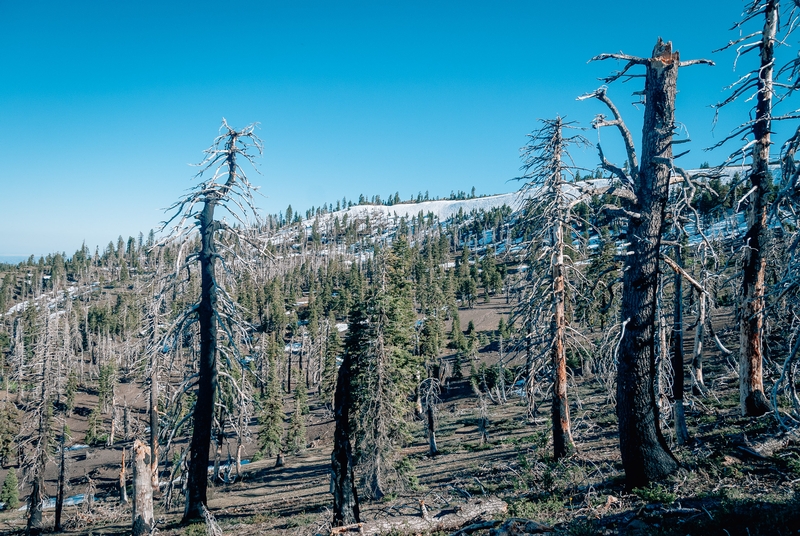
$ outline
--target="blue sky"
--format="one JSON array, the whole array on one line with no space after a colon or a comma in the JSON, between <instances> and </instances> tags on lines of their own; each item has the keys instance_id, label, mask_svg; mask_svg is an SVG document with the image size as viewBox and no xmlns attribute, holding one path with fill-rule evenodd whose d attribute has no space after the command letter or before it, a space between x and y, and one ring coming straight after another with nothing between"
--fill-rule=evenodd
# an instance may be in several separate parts
<instances>
[{"instance_id":1,"label":"blue sky","mask_svg":"<svg viewBox=\"0 0 800 536\"><path fill-rule=\"evenodd\" d=\"M621 66L612 61L587 64L588 58L605 51L648 56L658 36L672 41L683 59L712 58L718 65L684 68L679 75L678 117L694 140L685 167L723 160L729 151L702 152L746 117L746 105L726 111L712 133L712 104L724 97L723 87L736 79L731 54L710 53L737 35L729 30L744 4L736 1L674 1L667 5L636 1L374 2L296 2L0 2L0 155L3 163L0 173L0 255L39 255L61 250L71 255L85 240L90 249L158 227L166 208L193 184L194 167L217 132L222 116L235 128L258 121L266 152L252 181L261 187L263 212L306 209L343 198L399 193L404 200L425 190L435 197L474 187L480 195L516 190L520 147L539 119L561 115L587 126L596 113L606 112L597 101L577 102L574 98L599 86L598 78ZM642 109L631 105L641 82L614 83L609 91L638 139ZM610 157L619 157L617 137L609 129L602 137ZM582 165L596 166L594 148L575 154ZM742 60L740 75L756 57Z\"/></svg>"}]
</instances>

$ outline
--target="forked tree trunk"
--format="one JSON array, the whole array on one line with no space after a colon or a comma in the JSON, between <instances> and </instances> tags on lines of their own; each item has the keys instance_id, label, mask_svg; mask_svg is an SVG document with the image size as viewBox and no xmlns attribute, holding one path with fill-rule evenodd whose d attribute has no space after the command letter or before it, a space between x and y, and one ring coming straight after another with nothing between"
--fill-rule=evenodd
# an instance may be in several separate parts
<instances>
[{"instance_id":1,"label":"forked tree trunk","mask_svg":"<svg viewBox=\"0 0 800 536\"><path fill-rule=\"evenodd\" d=\"M331 456L332 464L333 526L342 526L360 522L359 504L354 474L349 423L351 402L351 370L352 358L349 352L345 352L342 363L339 369L334 398L334 414L336 426L334 436L334 448Z\"/></svg>"},{"instance_id":2,"label":"forked tree trunk","mask_svg":"<svg viewBox=\"0 0 800 536\"><path fill-rule=\"evenodd\" d=\"M151 467L151 449L138 439L134 442L133 451L133 468L134 496L132 514L132 536L142 536L151 534L154 524L152 488L150 471Z\"/></svg>"},{"instance_id":3,"label":"forked tree trunk","mask_svg":"<svg viewBox=\"0 0 800 536\"><path fill-rule=\"evenodd\" d=\"M752 165L750 180L753 190L749 197L750 204L747 211L748 230L744 237L743 260L742 299L740 326L740 411L743 416L760 416L771 410L764 392L762 372L763 360L763 347L765 276L765 257L764 253L767 212L767 192L771 121L771 111L773 87L774 45L778 21L778 0L768 0L765 6L765 22L762 33L756 111L752 129L755 144L752 150Z\"/></svg>"},{"instance_id":4,"label":"forked tree trunk","mask_svg":"<svg viewBox=\"0 0 800 536\"><path fill-rule=\"evenodd\" d=\"M679 54L672 52L671 43L664 43L659 39L651 57L646 60L645 101L641 165L634 183L634 192L637 199L634 210L637 214L629 217L627 235L630 245L625 262L621 316L627 323L618 351L617 406L621 455L628 488L643 487L674 472L678 467L678 462L671 453L660 430L659 415L654 393L656 298L659 275L659 255L665 208L667 201L672 152L671 141L675 126L674 111Z\"/></svg>"}]
</instances>

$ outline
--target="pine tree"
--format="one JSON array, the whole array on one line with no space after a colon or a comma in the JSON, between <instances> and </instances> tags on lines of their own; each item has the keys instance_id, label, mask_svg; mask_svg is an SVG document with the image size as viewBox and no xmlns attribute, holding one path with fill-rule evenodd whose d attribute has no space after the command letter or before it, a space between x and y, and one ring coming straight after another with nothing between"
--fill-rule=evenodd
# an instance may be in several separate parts
<instances>
[{"instance_id":1,"label":"pine tree","mask_svg":"<svg viewBox=\"0 0 800 536\"><path fill-rule=\"evenodd\" d=\"M347 349L354 361L352 426L357 463L363 468L364 482L369 494L376 499L383 497L388 491L402 487L403 483L395 468L397 451L411 438L406 417L411 411L411 398L421 366L421 358L412 354L413 325L415 316L411 296L411 254L407 241L402 236L394 244L390 251L376 251L374 271L376 291L363 305L354 310L351 316L351 331L347 340Z\"/></svg>"},{"instance_id":2,"label":"pine tree","mask_svg":"<svg viewBox=\"0 0 800 536\"><path fill-rule=\"evenodd\" d=\"M332 403L336 385L337 371L337 364L336 360L341 351L341 342L332 317L329 321L328 334L326 341L325 351L323 363L323 368L320 386L320 396L321 400L327 403Z\"/></svg>"},{"instance_id":3,"label":"pine tree","mask_svg":"<svg viewBox=\"0 0 800 536\"><path fill-rule=\"evenodd\" d=\"M280 350L277 340L273 334L268 345L266 358L268 367L265 391L261 401L261 407L258 419L260 426L258 437L258 445L262 455L273 456L279 453L283 435L283 422L284 418L282 398L282 390L276 362L277 355Z\"/></svg>"},{"instance_id":4,"label":"pine tree","mask_svg":"<svg viewBox=\"0 0 800 536\"><path fill-rule=\"evenodd\" d=\"M20 426L17 409L13 403L7 402L0 406L0 465L5 467L10 461L11 457L15 454L16 450L14 447L15 437L19 434Z\"/></svg>"},{"instance_id":5,"label":"pine tree","mask_svg":"<svg viewBox=\"0 0 800 536\"><path fill-rule=\"evenodd\" d=\"M306 445L306 420L304 414L304 408L307 412L308 407L307 402L307 394L304 386L302 382L298 382L294 392L294 401L295 399L294 409L289 424L286 441L286 451L296 453L305 449Z\"/></svg>"},{"instance_id":6,"label":"pine tree","mask_svg":"<svg viewBox=\"0 0 800 536\"><path fill-rule=\"evenodd\" d=\"M2 488L0 491L0 502L5 503L5 509L16 509L19 505L19 497L18 480L15 469L12 467L8 472L4 480Z\"/></svg>"}]
</instances>

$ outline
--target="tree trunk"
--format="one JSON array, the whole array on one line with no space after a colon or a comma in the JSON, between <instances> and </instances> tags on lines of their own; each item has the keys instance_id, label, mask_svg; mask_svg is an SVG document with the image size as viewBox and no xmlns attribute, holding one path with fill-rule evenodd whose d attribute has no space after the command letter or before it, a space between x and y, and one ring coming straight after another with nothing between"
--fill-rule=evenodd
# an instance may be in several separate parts
<instances>
[{"instance_id":1,"label":"tree trunk","mask_svg":"<svg viewBox=\"0 0 800 536\"><path fill-rule=\"evenodd\" d=\"M150 440L151 466L151 472L152 486L154 490L159 490L158 465L158 441L159 431L158 408L158 382L156 357L155 359L155 352L151 362L150 392L149 409L150 431L149 442Z\"/></svg>"},{"instance_id":2,"label":"tree trunk","mask_svg":"<svg viewBox=\"0 0 800 536\"><path fill-rule=\"evenodd\" d=\"M28 509L28 516L26 534L30 536L42 534L43 530L42 508L42 504L44 497L44 483L41 471L37 471L33 480L31 494L29 498Z\"/></svg>"},{"instance_id":3,"label":"tree trunk","mask_svg":"<svg viewBox=\"0 0 800 536\"><path fill-rule=\"evenodd\" d=\"M646 60L645 109L643 126L642 163L633 185L637 201L635 208L638 215L629 217L627 235L630 245L625 261L621 317L628 322L619 345L617 383L617 408L621 455L628 488L643 487L674 472L678 467L678 462L671 453L660 431L658 410L654 393L655 363L655 343L654 336L656 296L659 276L659 254L672 157L671 139L674 127L674 105L679 55L672 52L671 43L664 43L659 39L651 58Z\"/></svg>"},{"instance_id":4,"label":"tree trunk","mask_svg":"<svg viewBox=\"0 0 800 536\"><path fill-rule=\"evenodd\" d=\"M131 423L130 414L130 410L127 404L127 401L125 401L123 416L124 426L124 437L126 441L130 439L130 431Z\"/></svg>"},{"instance_id":5,"label":"tree trunk","mask_svg":"<svg viewBox=\"0 0 800 536\"><path fill-rule=\"evenodd\" d=\"M692 390L693 394L698 396L705 395L705 387L703 373L703 360L704 340L707 311L707 297L704 293L700 293L698 300L698 314L693 351L692 368Z\"/></svg>"},{"instance_id":6,"label":"tree trunk","mask_svg":"<svg viewBox=\"0 0 800 536\"><path fill-rule=\"evenodd\" d=\"M531 327L529 323L527 327L526 344L526 363L525 367L526 371L525 390L528 417L532 422L536 414L535 397L535 365L532 344L533 335Z\"/></svg>"},{"instance_id":7,"label":"tree trunk","mask_svg":"<svg viewBox=\"0 0 800 536\"><path fill-rule=\"evenodd\" d=\"M566 356L564 336L566 327L565 301L564 246L562 224L560 218L553 230L553 240L556 258L552 270L553 300L553 316L551 326L551 335L552 339L551 354L554 376L552 407L552 418L554 453L554 461L567 456L574 450L574 444L571 433L567 392ZM560 138L555 144L558 148L553 160L561 162L560 149L562 144ZM559 124L557 136L561 138L561 130Z\"/></svg>"},{"instance_id":8,"label":"tree trunk","mask_svg":"<svg viewBox=\"0 0 800 536\"><path fill-rule=\"evenodd\" d=\"M215 435L215 447L213 471L213 476L212 481L215 486L217 485L220 479L220 468L222 452L222 447L224 440L224 433L221 424Z\"/></svg>"},{"instance_id":9,"label":"tree trunk","mask_svg":"<svg viewBox=\"0 0 800 536\"><path fill-rule=\"evenodd\" d=\"M59 474L57 488L57 494L55 508L55 516L54 529L57 533L62 531L61 521L63 508L63 504L65 492L66 478L65 458L66 424L64 424L60 441L60 457Z\"/></svg>"},{"instance_id":10,"label":"tree trunk","mask_svg":"<svg viewBox=\"0 0 800 536\"><path fill-rule=\"evenodd\" d=\"M765 6L765 20L760 48L761 65L758 74L758 86L756 110L752 131L755 143L752 152L752 165L750 180L753 190L749 197L750 204L747 210L748 230L744 237L743 259L742 300L740 326L740 411L743 416L760 416L771 410L764 392L762 375L763 355L763 329L765 282L765 257L763 249L766 241L767 193L771 121L771 111L773 87L774 43L778 21L778 0L768 0Z\"/></svg>"},{"instance_id":11,"label":"tree trunk","mask_svg":"<svg viewBox=\"0 0 800 536\"><path fill-rule=\"evenodd\" d=\"M292 371L292 359L294 340L294 336L290 340L290 348L287 359L287 374L286 393L291 393L291 387L292 379L291 381Z\"/></svg>"},{"instance_id":12,"label":"tree trunk","mask_svg":"<svg viewBox=\"0 0 800 536\"><path fill-rule=\"evenodd\" d=\"M435 431L435 423L433 405L432 403L429 403L426 411L427 417L427 430L429 442L430 455L434 456L438 454L438 450L436 442Z\"/></svg>"},{"instance_id":13,"label":"tree trunk","mask_svg":"<svg viewBox=\"0 0 800 536\"><path fill-rule=\"evenodd\" d=\"M195 404L193 432L190 447L190 460L188 473L186 506L182 522L187 523L204 519L203 511L207 501L208 465L214 404L218 383L216 361L217 335L217 324L215 316L217 298L214 269L216 250L213 236L215 228L214 221L214 201L206 201L199 218L200 222L201 250L199 255L201 266L201 299L198 309L200 329L200 345L199 376L197 384L197 399Z\"/></svg>"},{"instance_id":14,"label":"tree trunk","mask_svg":"<svg viewBox=\"0 0 800 536\"><path fill-rule=\"evenodd\" d=\"M674 278L675 293L674 300L674 316L672 340L673 344L672 366L673 372L673 387L672 392L674 403L674 422L677 442L679 446L687 443L689 439L684 410L684 359L683 346L684 342L683 335L683 305L682 274L675 271ZM675 249L676 262L681 269L683 265L681 248L677 245Z\"/></svg>"},{"instance_id":15,"label":"tree trunk","mask_svg":"<svg viewBox=\"0 0 800 536\"><path fill-rule=\"evenodd\" d=\"M334 399L334 414L336 426L334 436L334 448L331 456L332 466L333 526L342 526L360 522L359 504L354 473L350 435L349 416L352 399L351 378L352 358L349 352L344 352L343 361L339 369Z\"/></svg>"},{"instance_id":16,"label":"tree trunk","mask_svg":"<svg viewBox=\"0 0 800 536\"><path fill-rule=\"evenodd\" d=\"M154 525L152 488L151 481L151 455L150 448L138 439L134 442L133 451L133 465L134 495L132 514L132 536L142 536L151 534Z\"/></svg>"},{"instance_id":17,"label":"tree trunk","mask_svg":"<svg viewBox=\"0 0 800 536\"><path fill-rule=\"evenodd\" d=\"M123 447L121 453L121 466L119 476L119 482L120 502L124 504L128 504L127 487L126 462L125 457L125 447Z\"/></svg>"}]
</instances>

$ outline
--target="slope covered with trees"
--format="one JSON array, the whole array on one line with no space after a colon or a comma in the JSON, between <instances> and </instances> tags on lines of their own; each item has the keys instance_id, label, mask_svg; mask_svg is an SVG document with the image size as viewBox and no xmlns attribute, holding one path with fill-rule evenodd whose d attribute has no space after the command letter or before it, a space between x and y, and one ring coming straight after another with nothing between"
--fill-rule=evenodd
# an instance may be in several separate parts
<instances>
[{"instance_id":1,"label":"slope covered with trees","mask_svg":"<svg viewBox=\"0 0 800 536\"><path fill-rule=\"evenodd\" d=\"M595 533L615 529L678 535L719 526L727 532L782 533L797 526L800 406L797 395L798 339L798 134L775 141L771 121L796 121L795 114L772 111L793 99L798 60L783 60L774 46L791 35L794 7L765 0L750 2L738 27L755 29L733 45L760 53L752 72L721 106L754 96L755 111L725 143L745 134L750 140L719 166L685 171L678 163L680 109L675 104L678 70L708 60L682 60L672 45L659 39L651 55L602 54L626 64L604 82L609 84L643 67L644 134L638 147L606 85L582 98L603 108L590 126L619 132L626 162L611 163L599 144L597 169L582 169L569 159L570 146L588 141L561 118L543 121L523 148L519 195L482 197L460 192L444 200L374 196L270 216L258 216L242 164L262 148L252 126L239 131L225 124L206 155L200 185L173 206L172 231L112 242L102 251L85 248L0 267L0 446L2 519L10 530L125 533L149 531L156 523L160 532L347 533L359 522L363 533L531 533L536 528L566 533Z\"/></svg>"}]
</instances>

